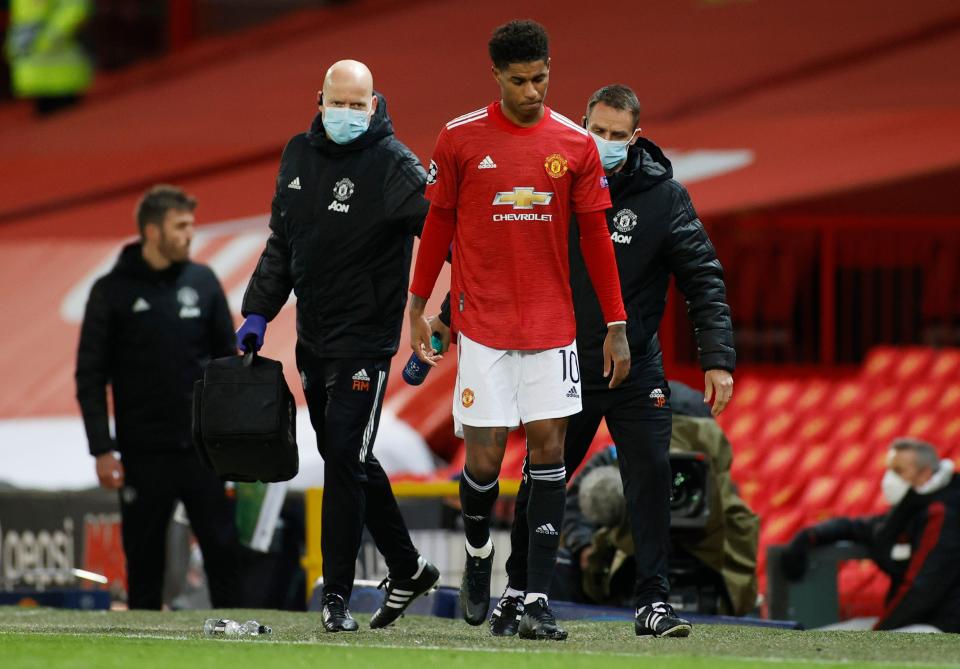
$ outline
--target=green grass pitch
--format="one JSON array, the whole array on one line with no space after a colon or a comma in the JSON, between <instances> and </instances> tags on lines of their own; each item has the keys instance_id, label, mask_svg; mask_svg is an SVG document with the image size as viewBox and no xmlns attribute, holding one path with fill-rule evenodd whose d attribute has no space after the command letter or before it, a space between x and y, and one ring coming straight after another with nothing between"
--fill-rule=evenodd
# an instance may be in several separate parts
<instances>
[{"instance_id":1,"label":"green grass pitch","mask_svg":"<svg viewBox=\"0 0 960 669\"><path fill-rule=\"evenodd\" d=\"M217 615L241 621L252 618L274 627L272 636L250 639L205 638L201 626L208 612L84 612L34 608L0 607L0 669L117 668L281 669L320 668L366 669L491 668L500 669L582 668L723 669L825 667L960 667L960 635L847 632L797 632L744 627L698 625L688 639L635 638L630 623L566 621L571 637L565 642L538 642L490 637L485 626L473 628L460 621L410 616L391 629L373 631L365 626L369 616L356 616L363 626L357 635L323 633L318 614L269 611L220 611Z\"/></svg>"}]
</instances>

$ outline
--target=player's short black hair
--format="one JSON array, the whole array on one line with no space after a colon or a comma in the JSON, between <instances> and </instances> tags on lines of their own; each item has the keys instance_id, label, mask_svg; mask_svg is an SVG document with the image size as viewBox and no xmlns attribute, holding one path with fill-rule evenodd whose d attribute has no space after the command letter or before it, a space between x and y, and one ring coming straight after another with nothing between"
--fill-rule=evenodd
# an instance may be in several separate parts
<instances>
[{"instance_id":1,"label":"player's short black hair","mask_svg":"<svg viewBox=\"0 0 960 669\"><path fill-rule=\"evenodd\" d=\"M495 28L488 44L489 55L495 67L501 70L506 69L511 63L527 63L541 60L545 62L549 59L548 36L544 27L535 21L529 20L514 20Z\"/></svg>"},{"instance_id":2,"label":"player's short black hair","mask_svg":"<svg viewBox=\"0 0 960 669\"><path fill-rule=\"evenodd\" d=\"M194 211L197 203L195 198L189 195L180 188L169 185L161 184L152 187L143 195L136 206L135 215L141 237L143 237L145 228L148 224L162 225L168 210L185 211Z\"/></svg>"},{"instance_id":3,"label":"player's short black hair","mask_svg":"<svg viewBox=\"0 0 960 669\"><path fill-rule=\"evenodd\" d=\"M595 105L601 102L614 109L631 112L634 128L638 127L641 110L641 106L637 96L633 90L627 86L620 84L612 84L599 89L591 96L587 104L586 116L588 117Z\"/></svg>"}]
</instances>

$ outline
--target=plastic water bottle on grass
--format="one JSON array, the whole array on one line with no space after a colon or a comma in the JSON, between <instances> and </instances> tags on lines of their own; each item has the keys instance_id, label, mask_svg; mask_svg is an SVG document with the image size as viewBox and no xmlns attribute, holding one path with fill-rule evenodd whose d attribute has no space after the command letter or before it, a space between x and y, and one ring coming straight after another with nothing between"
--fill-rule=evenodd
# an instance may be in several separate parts
<instances>
[{"instance_id":1,"label":"plastic water bottle on grass","mask_svg":"<svg viewBox=\"0 0 960 669\"><path fill-rule=\"evenodd\" d=\"M205 621L203 627L204 634L207 636L254 636L267 635L272 633L272 629L268 626L263 625L254 620L247 621L242 624L229 619L224 619L210 618Z\"/></svg>"}]
</instances>

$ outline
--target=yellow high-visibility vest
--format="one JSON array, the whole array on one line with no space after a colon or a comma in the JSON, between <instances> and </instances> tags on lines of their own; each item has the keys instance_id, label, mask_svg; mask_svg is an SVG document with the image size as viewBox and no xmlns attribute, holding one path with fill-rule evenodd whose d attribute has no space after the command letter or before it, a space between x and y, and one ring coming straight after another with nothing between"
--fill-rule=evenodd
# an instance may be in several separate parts
<instances>
[{"instance_id":1,"label":"yellow high-visibility vest","mask_svg":"<svg viewBox=\"0 0 960 669\"><path fill-rule=\"evenodd\" d=\"M10 23L5 50L10 63L12 88L16 97L62 96L80 94L90 86L93 75L93 63L76 38L76 33L92 13L91 0L10 0Z\"/></svg>"}]
</instances>

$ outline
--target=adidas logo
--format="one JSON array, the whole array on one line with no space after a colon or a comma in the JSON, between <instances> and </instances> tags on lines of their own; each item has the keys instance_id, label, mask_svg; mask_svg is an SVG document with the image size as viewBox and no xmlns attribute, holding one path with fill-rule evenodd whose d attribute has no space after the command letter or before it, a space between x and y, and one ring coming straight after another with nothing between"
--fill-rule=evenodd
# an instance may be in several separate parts
<instances>
[{"instance_id":1,"label":"adidas logo","mask_svg":"<svg viewBox=\"0 0 960 669\"><path fill-rule=\"evenodd\" d=\"M370 381L370 377L366 373L365 369L362 369L356 373L352 376L352 380L357 381Z\"/></svg>"},{"instance_id":2,"label":"adidas logo","mask_svg":"<svg viewBox=\"0 0 960 669\"><path fill-rule=\"evenodd\" d=\"M538 527L535 532L537 533L549 535L558 535L558 533L554 527L551 523L547 523Z\"/></svg>"},{"instance_id":3,"label":"adidas logo","mask_svg":"<svg viewBox=\"0 0 960 669\"><path fill-rule=\"evenodd\" d=\"M132 310L133 313L138 313L150 310L151 306L144 298L140 297L135 302L133 305Z\"/></svg>"},{"instance_id":4,"label":"adidas logo","mask_svg":"<svg viewBox=\"0 0 960 669\"><path fill-rule=\"evenodd\" d=\"M571 398L578 398L580 397L575 386L574 386L570 388L570 390L566 393L566 397Z\"/></svg>"},{"instance_id":5,"label":"adidas logo","mask_svg":"<svg viewBox=\"0 0 960 669\"><path fill-rule=\"evenodd\" d=\"M498 168L496 164L488 154L478 165L478 169L491 169Z\"/></svg>"},{"instance_id":6,"label":"adidas logo","mask_svg":"<svg viewBox=\"0 0 960 669\"><path fill-rule=\"evenodd\" d=\"M301 188L299 177L296 177L295 179L288 184L288 188L298 190L302 189Z\"/></svg>"}]
</instances>

